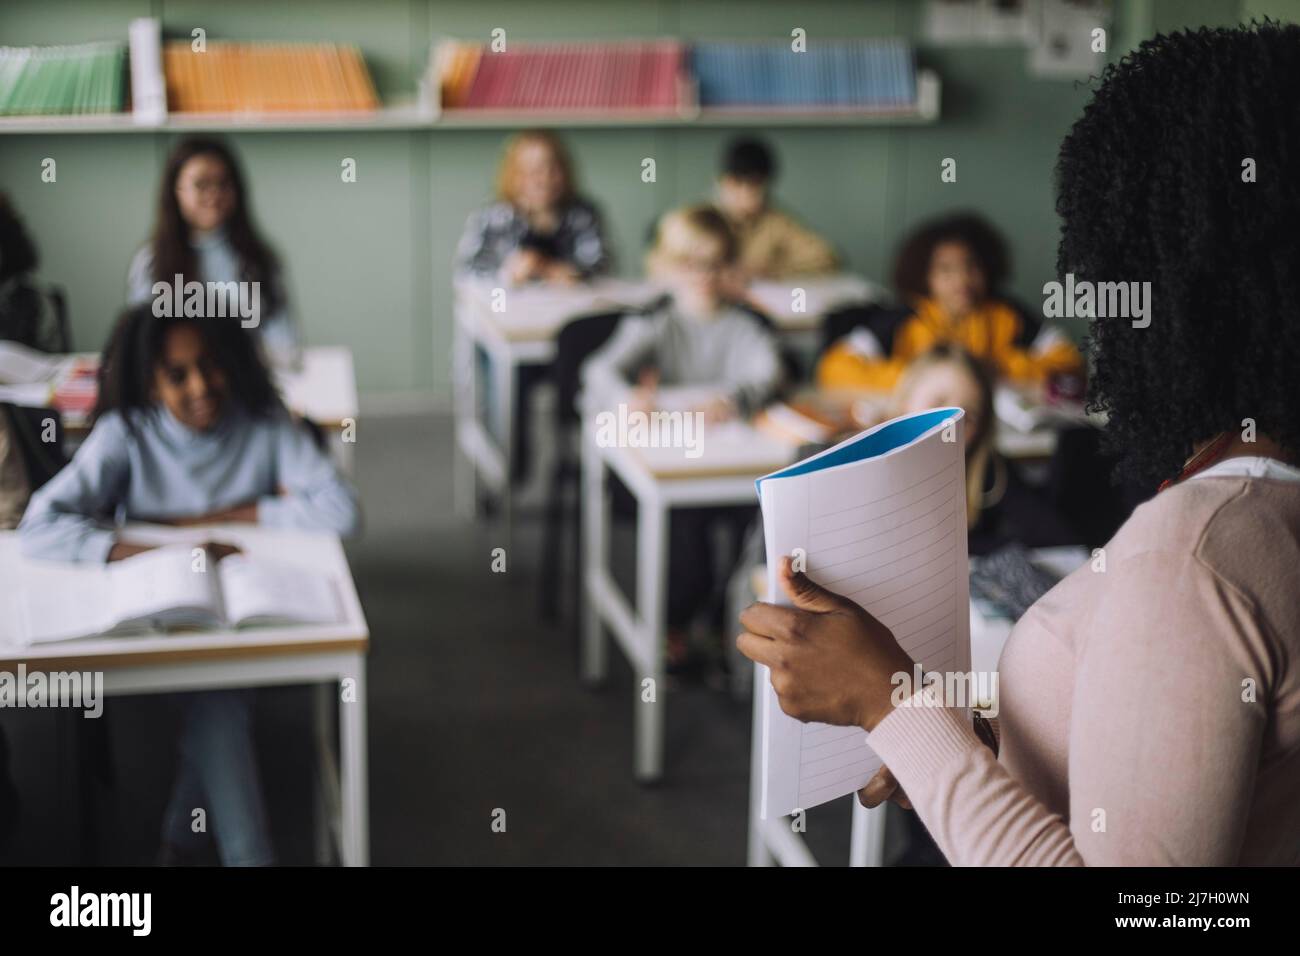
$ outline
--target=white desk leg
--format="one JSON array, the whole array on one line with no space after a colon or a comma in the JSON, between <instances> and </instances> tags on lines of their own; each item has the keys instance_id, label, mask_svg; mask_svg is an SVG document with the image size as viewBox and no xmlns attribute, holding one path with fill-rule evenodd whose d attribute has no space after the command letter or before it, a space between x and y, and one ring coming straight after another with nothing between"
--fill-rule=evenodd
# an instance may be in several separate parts
<instances>
[{"instance_id":1,"label":"white desk leg","mask_svg":"<svg viewBox=\"0 0 1300 956\"><path fill-rule=\"evenodd\" d=\"M453 422L457 433L463 424L477 420L476 383L475 369L476 359L473 339L458 320L453 323L452 377L453 381ZM453 436L453 509L457 515L467 518L475 518L477 510L477 481L476 464L469 452L460 445L459 433Z\"/></svg>"},{"instance_id":2,"label":"white desk leg","mask_svg":"<svg viewBox=\"0 0 1300 956\"><path fill-rule=\"evenodd\" d=\"M657 780L662 774L665 691L663 678L665 649L668 524L668 510L657 496L638 497L637 562L637 615L639 619L643 667L638 669L634 691L636 742L636 778L644 782ZM648 678L653 680L654 694L653 702L644 701L646 690L641 683Z\"/></svg>"},{"instance_id":3,"label":"white desk leg","mask_svg":"<svg viewBox=\"0 0 1300 956\"><path fill-rule=\"evenodd\" d=\"M328 866L332 862L335 831L334 822L339 816L339 792L337 766L334 756L332 735L333 705L337 692L337 685L333 682L317 684L312 688L316 759L316 777L314 790L314 849L316 866Z\"/></svg>"},{"instance_id":4,"label":"white desk leg","mask_svg":"<svg viewBox=\"0 0 1300 956\"><path fill-rule=\"evenodd\" d=\"M355 682L355 699L341 701L339 709L341 778L341 854L345 866L369 866L367 746L366 713L368 702L365 678L365 657L358 653L351 676Z\"/></svg>"},{"instance_id":5,"label":"white desk leg","mask_svg":"<svg viewBox=\"0 0 1300 956\"><path fill-rule=\"evenodd\" d=\"M761 768L762 738L762 707L765 676L759 664L753 664L753 714L751 734L751 762L747 862L750 867L773 866L776 860L767 846L760 817L762 777Z\"/></svg>"},{"instance_id":6,"label":"white desk leg","mask_svg":"<svg viewBox=\"0 0 1300 956\"><path fill-rule=\"evenodd\" d=\"M582 605L581 678L589 684L604 680L607 670L607 644L604 635L597 595L590 583L607 558L609 509L605 488L605 468L598 449L587 436L587 426L583 423L580 447L582 475L581 513L583 550L582 585L580 592L583 597Z\"/></svg>"},{"instance_id":7,"label":"white desk leg","mask_svg":"<svg viewBox=\"0 0 1300 956\"><path fill-rule=\"evenodd\" d=\"M851 797L853 810L850 849L850 867L883 867L886 813L886 803L869 810L863 807L855 794Z\"/></svg>"},{"instance_id":8,"label":"white desk leg","mask_svg":"<svg viewBox=\"0 0 1300 956\"><path fill-rule=\"evenodd\" d=\"M497 408L498 432L500 436L500 460L502 464L502 482L498 501L506 536L506 548L512 547L512 480L514 444L513 436L515 427L526 427L527 423L515 423L516 378L520 367L506 354L504 349L499 352L489 351L492 368L492 380Z\"/></svg>"},{"instance_id":9,"label":"white desk leg","mask_svg":"<svg viewBox=\"0 0 1300 956\"><path fill-rule=\"evenodd\" d=\"M330 432L328 440L333 459L343 475L350 479L355 480L355 457L354 453L355 442L343 441L343 431Z\"/></svg>"}]
</instances>

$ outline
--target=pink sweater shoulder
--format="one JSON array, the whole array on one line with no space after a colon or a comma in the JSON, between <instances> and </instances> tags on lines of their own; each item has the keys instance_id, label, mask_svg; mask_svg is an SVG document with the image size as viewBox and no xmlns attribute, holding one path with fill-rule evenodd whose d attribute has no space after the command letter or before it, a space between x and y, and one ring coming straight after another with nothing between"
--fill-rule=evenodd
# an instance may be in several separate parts
<instances>
[{"instance_id":1,"label":"pink sweater shoulder","mask_svg":"<svg viewBox=\"0 0 1300 956\"><path fill-rule=\"evenodd\" d=\"M940 847L954 865L1219 865L1300 862L1300 614L1300 484L1261 479L1207 478L1181 484L1140 507L1104 550L1104 564L1094 561L1063 581L1020 620L1001 659L1000 759L979 742L959 711L917 706L896 709L871 733L870 744L897 778Z\"/></svg>"}]
</instances>

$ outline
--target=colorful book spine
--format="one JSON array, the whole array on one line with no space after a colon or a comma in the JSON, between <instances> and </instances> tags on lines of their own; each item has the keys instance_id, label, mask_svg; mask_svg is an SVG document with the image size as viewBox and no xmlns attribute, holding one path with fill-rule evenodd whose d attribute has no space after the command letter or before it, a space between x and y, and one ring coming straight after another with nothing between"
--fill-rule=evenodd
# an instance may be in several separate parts
<instances>
[{"instance_id":1,"label":"colorful book spine","mask_svg":"<svg viewBox=\"0 0 1300 956\"><path fill-rule=\"evenodd\" d=\"M794 52L787 41L702 42L694 45L689 59L698 82L701 107L728 110L773 110L790 109L877 112L903 111L916 108L916 75L913 53L905 41L890 39L810 40L806 51Z\"/></svg>"}]
</instances>

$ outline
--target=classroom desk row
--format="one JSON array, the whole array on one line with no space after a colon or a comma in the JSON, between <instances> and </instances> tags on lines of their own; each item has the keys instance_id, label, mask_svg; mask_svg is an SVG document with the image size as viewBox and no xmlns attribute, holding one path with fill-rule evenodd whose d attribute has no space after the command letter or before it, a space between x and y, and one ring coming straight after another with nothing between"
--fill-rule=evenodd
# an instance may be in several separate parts
<instances>
[{"instance_id":1,"label":"classroom desk row","mask_svg":"<svg viewBox=\"0 0 1300 956\"><path fill-rule=\"evenodd\" d=\"M811 404L797 399L769 410L753 423L734 422L705 428L707 453L692 459L680 448L635 448L597 442L594 422L583 422L580 446L582 567L581 678L599 682L607 671L605 628L636 671L635 714L634 773L639 780L652 781L662 776L664 706L642 704L641 680L652 679L659 688L664 678L669 517L673 509L756 504L755 478L793 462L801 443L826 439L789 425L817 424L801 405L843 403L840 397L820 395ZM555 338L566 323L587 315L641 307L662 295L662 288L649 283L609 279L570 288L539 287L501 288L484 281L462 281L457 288L454 359L456 440L462 471L457 482L456 506L463 513L474 513L479 479L498 495L509 527L510 475L517 374L522 365L545 365L555 357ZM754 296L782 335L816 333L826 312L848 303L873 301L880 292L864 279L843 277L756 286ZM610 517L606 485L612 472L632 494L637 504L635 601L631 603L616 585L607 563ZM999 427L999 449L1011 458L1046 459L1055 445L1055 421L1038 428ZM482 419L476 350L488 355L495 429ZM804 311L793 311L794 289L802 288Z\"/></svg>"},{"instance_id":2,"label":"classroom desk row","mask_svg":"<svg viewBox=\"0 0 1300 956\"><path fill-rule=\"evenodd\" d=\"M333 535L225 525L210 529L132 528L132 536L167 543L182 535L186 541L208 537L237 543L252 555L264 554L327 576L337 583L345 616L339 625L280 627L147 636L109 637L45 644L28 644L20 587L0 589L0 670L13 670L22 662L30 671L103 671L106 695L128 695L307 683L315 686L313 714L317 778L313 789L316 862L328 864L334 853L346 865L368 865L368 819L365 660L370 636L340 541ZM352 354L346 347L305 348L299 368L275 369L275 378L288 408L314 422L324 432L332 455L346 474L353 471L355 442L346 430L358 420L358 402ZM25 560L20 553L17 532L0 532L0 580L23 581ZM51 390L25 386L0 388L0 399L41 406L50 404ZM89 432L88 414L69 411L62 415L69 445L73 447ZM75 366L97 363L97 354L65 356L50 387L54 388ZM337 741L332 730L339 684L349 680L351 702L339 703Z\"/></svg>"},{"instance_id":3,"label":"classroom desk row","mask_svg":"<svg viewBox=\"0 0 1300 956\"><path fill-rule=\"evenodd\" d=\"M462 279L456 284L453 331L453 396L456 460L453 502L456 512L467 517L476 515L480 483L499 501L508 520L510 514L514 432L525 423L515 422L520 370L527 366L547 366L554 360L557 336L567 323L589 315L643 307L664 295L664 287L653 282L606 279L571 287L526 286L508 289L488 280ZM841 307L883 301L884 294L878 286L856 275L844 275L773 282L759 282L750 287L752 303L770 317L782 340L809 355L814 354L824 316ZM1055 449L1057 429L1050 420L1032 428L1019 419L998 431L998 449L1005 457L1031 461L1047 460ZM1021 411L1019 418L1032 418L1032 413L1015 407L1015 401L1000 395L999 410ZM488 358L489 376L482 382L477 357L479 351Z\"/></svg>"},{"instance_id":4,"label":"classroom desk row","mask_svg":"<svg viewBox=\"0 0 1300 956\"><path fill-rule=\"evenodd\" d=\"M49 643L30 643L21 587L0 589L0 670L14 672L23 663L28 672L103 672L106 695L133 695L310 683L315 689L313 712L317 777L314 793L316 862L328 864L335 849L343 865L364 866L369 862L365 660L370 636L341 543L333 534L289 531L242 525L179 529L140 525L131 527L132 539L161 543L196 542L212 539L235 543L251 556L267 555L279 563L295 565L332 580L339 596L343 618L336 624L93 638ZM16 531L0 531L0 580L22 582L28 561L21 555ZM337 762L332 738L335 700L338 704Z\"/></svg>"},{"instance_id":5,"label":"classroom desk row","mask_svg":"<svg viewBox=\"0 0 1300 956\"><path fill-rule=\"evenodd\" d=\"M514 421L519 370L526 366L548 366L554 358L556 337L568 322L588 315L644 307L664 295L664 287L654 282L605 279L570 287L527 286L506 288L491 280L460 279L455 289L453 347L453 393L457 463L454 503L457 512L470 517L476 512L479 481L497 498L508 516L510 508L513 437L520 423ZM840 306L881 300L883 292L867 280L849 275L758 283L751 287L751 300L772 319L781 337L811 353L824 315ZM489 382L479 381L477 352L486 354L491 370ZM490 391L493 422L485 421L479 392Z\"/></svg>"}]
</instances>

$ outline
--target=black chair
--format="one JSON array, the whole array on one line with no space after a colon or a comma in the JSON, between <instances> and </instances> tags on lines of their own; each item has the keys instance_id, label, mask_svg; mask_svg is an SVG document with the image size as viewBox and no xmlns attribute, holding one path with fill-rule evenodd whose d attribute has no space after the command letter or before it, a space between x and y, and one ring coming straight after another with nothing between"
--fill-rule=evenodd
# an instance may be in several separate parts
<instances>
[{"instance_id":1,"label":"black chair","mask_svg":"<svg viewBox=\"0 0 1300 956\"><path fill-rule=\"evenodd\" d=\"M78 809L78 846L82 864L98 863L99 835L96 816L95 795L97 786L112 790L114 784L108 714L98 720L86 721L78 713L70 712L64 718L64 725L70 732L77 757L76 801ZM9 430L24 467L31 491L35 492L58 473L67 461L63 448L63 426L58 412L50 408L29 407L0 403L0 414L9 422ZM8 755L3 753L0 762L0 846L6 843L9 836L3 831L16 824L20 813L18 797L7 767ZM7 749L0 739L0 751Z\"/></svg>"},{"instance_id":2,"label":"black chair","mask_svg":"<svg viewBox=\"0 0 1300 956\"><path fill-rule=\"evenodd\" d=\"M56 409L21 406L0 402L0 412L7 420L26 473L30 489L34 492L61 470L67 460L63 450L63 427L60 414ZM48 425L53 422L52 432Z\"/></svg>"},{"instance_id":3,"label":"black chair","mask_svg":"<svg viewBox=\"0 0 1300 956\"><path fill-rule=\"evenodd\" d=\"M554 622L558 617L563 539L566 523L570 530L575 572L570 580L578 581L581 569L579 524L574 509L566 507L569 488L577 488L580 478L580 453L576 438L581 416L577 401L581 386L580 374L583 363L611 337L624 313L615 311L572 320L562 328L556 340L555 356L549 371L556 390L554 417L554 436L555 458L546 499L541 558L540 603L543 619Z\"/></svg>"},{"instance_id":4,"label":"black chair","mask_svg":"<svg viewBox=\"0 0 1300 956\"><path fill-rule=\"evenodd\" d=\"M1116 483L1113 477L1117 458L1103 449L1101 431L1094 427L1083 425L1064 429L1059 433L1055 450L1048 465L1047 492L1051 502L1073 531L1079 543L1091 548L1105 545L1138 506L1153 495L1154 489L1137 488L1128 483Z\"/></svg>"},{"instance_id":5,"label":"black chair","mask_svg":"<svg viewBox=\"0 0 1300 956\"><path fill-rule=\"evenodd\" d=\"M299 416L299 422L312 440L317 449L328 456L330 453L329 440L325 430L320 424L305 416Z\"/></svg>"},{"instance_id":6,"label":"black chair","mask_svg":"<svg viewBox=\"0 0 1300 956\"><path fill-rule=\"evenodd\" d=\"M61 286L49 285L46 294L52 308L55 327L55 351L62 353L68 353L73 351L72 339L65 293Z\"/></svg>"},{"instance_id":7,"label":"black chair","mask_svg":"<svg viewBox=\"0 0 1300 956\"><path fill-rule=\"evenodd\" d=\"M776 340L783 373L782 392L803 380L803 369L797 353L781 341L780 330L772 318L760 309L748 303L738 303L738 308L758 321Z\"/></svg>"},{"instance_id":8,"label":"black chair","mask_svg":"<svg viewBox=\"0 0 1300 956\"><path fill-rule=\"evenodd\" d=\"M895 306L872 303L848 306L827 313L822 320L822 338L818 351L818 359L834 344L857 328L867 328L880 342L885 355L891 354L894 335L911 314L911 310Z\"/></svg>"}]
</instances>

